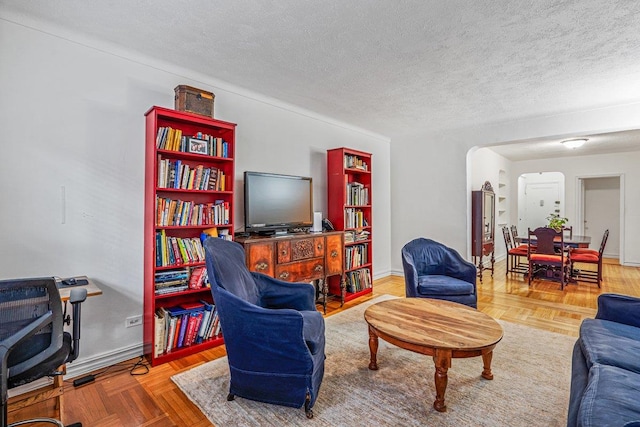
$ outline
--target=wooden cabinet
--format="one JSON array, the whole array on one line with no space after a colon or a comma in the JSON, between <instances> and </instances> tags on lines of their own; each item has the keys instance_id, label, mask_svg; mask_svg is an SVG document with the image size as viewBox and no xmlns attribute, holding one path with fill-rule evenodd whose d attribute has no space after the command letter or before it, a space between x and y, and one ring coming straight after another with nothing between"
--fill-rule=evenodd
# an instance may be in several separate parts
<instances>
[{"instance_id":1,"label":"wooden cabinet","mask_svg":"<svg viewBox=\"0 0 640 427\"><path fill-rule=\"evenodd\" d=\"M224 343L215 327L207 330L198 328L204 323L205 311L209 311L207 321L214 319L212 295L207 283L206 269L200 237L203 232L216 233L229 239L233 239L235 124L216 120L209 117L153 106L146 114L144 230L144 290L143 329L144 351L152 365L168 362ZM190 330L177 331L177 325L188 318ZM173 319L173 326L166 325Z\"/></svg>"},{"instance_id":2,"label":"wooden cabinet","mask_svg":"<svg viewBox=\"0 0 640 427\"><path fill-rule=\"evenodd\" d=\"M487 181L483 184L482 190L472 191L472 255L477 262L478 275L482 282L482 275L484 270L490 270L493 277L495 258L494 260L495 240L495 195L491 183ZM485 266L486 261L483 257L489 257L490 267Z\"/></svg>"},{"instance_id":3,"label":"wooden cabinet","mask_svg":"<svg viewBox=\"0 0 640 427\"><path fill-rule=\"evenodd\" d=\"M324 232L322 233L307 233L276 237L261 236L239 237L235 240L244 246L246 257L246 265L250 271L258 272L284 281L295 282L309 282L319 280L323 308L326 313L327 280L328 276L337 276L338 281L342 281L343 265L343 232Z\"/></svg>"},{"instance_id":4,"label":"wooden cabinet","mask_svg":"<svg viewBox=\"0 0 640 427\"><path fill-rule=\"evenodd\" d=\"M329 277L329 292L336 295L341 295L341 303L372 292L373 253L372 188L371 154L345 147L327 150L328 217L336 229L345 233L344 266L345 276L344 285L334 277Z\"/></svg>"}]
</instances>

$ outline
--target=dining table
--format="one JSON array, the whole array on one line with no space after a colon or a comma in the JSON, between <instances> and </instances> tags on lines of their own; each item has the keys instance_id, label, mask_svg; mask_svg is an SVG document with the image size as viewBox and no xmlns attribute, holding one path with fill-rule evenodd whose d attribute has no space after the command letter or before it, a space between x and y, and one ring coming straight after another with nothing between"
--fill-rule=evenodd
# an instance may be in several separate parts
<instances>
[{"instance_id":1,"label":"dining table","mask_svg":"<svg viewBox=\"0 0 640 427\"><path fill-rule=\"evenodd\" d=\"M564 237L564 245L574 248L589 248L591 241L591 237L584 235L575 235L568 237ZM519 244L528 244L531 239L532 244L536 244L536 239L533 235L530 240L529 237L525 236L516 236L515 241ZM559 246L561 241L558 236L554 239Z\"/></svg>"}]
</instances>

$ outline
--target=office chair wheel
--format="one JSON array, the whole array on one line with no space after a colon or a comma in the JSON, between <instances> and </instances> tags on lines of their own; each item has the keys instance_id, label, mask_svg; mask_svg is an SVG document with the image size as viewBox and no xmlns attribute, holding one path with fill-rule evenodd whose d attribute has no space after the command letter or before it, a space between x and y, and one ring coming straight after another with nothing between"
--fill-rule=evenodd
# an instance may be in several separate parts
<instances>
[{"instance_id":1,"label":"office chair wheel","mask_svg":"<svg viewBox=\"0 0 640 427\"><path fill-rule=\"evenodd\" d=\"M235 395L231 393L230 392L227 396L227 401L233 401L235 399Z\"/></svg>"}]
</instances>

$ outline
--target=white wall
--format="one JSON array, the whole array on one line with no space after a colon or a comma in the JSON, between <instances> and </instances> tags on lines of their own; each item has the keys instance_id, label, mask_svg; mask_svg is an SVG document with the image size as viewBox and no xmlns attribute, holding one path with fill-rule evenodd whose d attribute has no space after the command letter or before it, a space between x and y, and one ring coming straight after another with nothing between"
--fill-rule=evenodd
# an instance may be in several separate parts
<instances>
[{"instance_id":1,"label":"white wall","mask_svg":"<svg viewBox=\"0 0 640 427\"><path fill-rule=\"evenodd\" d=\"M392 224L391 267L394 274L402 274L400 251L405 243L417 236L431 237L457 249L462 254L467 253L470 229L468 219L470 204L466 182L467 165L465 161L468 150L475 146L486 146L538 137L570 137L576 135L640 128L640 102L630 103L623 105L575 112L486 125L477 127L453 129L447 131L428 133L392 135L391 152L391 175L393 179L391 187L391 201L393 205ZM628 265L640 265L640 192L634 190L640 186L640 175L631 168L639 163L638 153L631 155L627 154L594 156L592 167L580 167L581 175L596 174L608 171L625 172L625 193L626 199L624 245L627 254L626 261ZM512 188L517 188L515 179L523 172L537 171L544 165L544 171L561 171L565 173L567 186L574 185L567 169L567 158L552 162L546 161L535 162L517 170L513 164L510 172ZM567 188L566 201L574 197L573 190ZM572 216L573 212L567 208L567 216Z\"/></svg>"},{"instance_id":2,"label":"white wall","mask_svg":"<svg viewBox=\"0 0 640 427\"><path fill-rule=\"evenodd\" d=\"M511 224L508 220L511 195L510 190L511 186L507 185L502 186L501 184L508 184L508 179L510 172L510 167L511 161L487 148L480 148L476 150L472 149L469 155L469 167L468 171L470 188L469 193L469 199L472 191L481 189L485 181L489 181L491 183L495 193L495 202L496 206L495 215L495 222L494 239L495 243L494 256L497 260L503 259L506 255L506 250L502 228ZM503 205L507 211L503 215L499 215L499 209ZM469 233L468 246L470 249L471 233ZM503 171L503 178L500 177L500 171ZM499 200L502 197L506 197L504 201ZM470 253L466 255L470 258Z\"/></svg>"},{"instance_id":3,"label":"white wall","mask_svg":"<svg viewBox=\"0 0 640 427\"><path fill-rule=\"evenodd\" d=\"M578 177L588 177L622 175L620 191L620 195L624 200L624 207L622 211L620 229L620 262L625 265L640 266L640 192L637 188L640 184L640 152L599 155L513 162L513 172L518 175L528 172L553 171L561 171L565 176L565 216L571 219L577 218L577 208L579 201ZM598 246L601 236L593 236L592 248Z\"/></svg>"},{"instance_id":4,"label":"white wall","mask_svg":"<svg viewBox=\"0 0 640 427\"><path fill-rule=\"evenodd\" d=\"M125 328L124 318L142 313L143 271L144 114L152 104L173 108L173 88L179 84L187 84L215 92L215 117L237 123L236 188L242 188L242 172L246 170L268 171L312 176L314 180L314 209L326 212L326 149L345 146L373 153L374 247L374 276L379 277L390 273L390 148L388 139L289 106L202 75L129 52L34 22L21 25L0 18L0 128L2 132L0 143L0 192L2 203L0 211L0 278L55 275L59 276L86 275L95 280L105 294L87 300L83 309L83 328L80 359L69 367L73 376L141 353L142 327ZM242 195L240 190L236 197L236 229L243 224Z\"/></svg>"}]
</instances>

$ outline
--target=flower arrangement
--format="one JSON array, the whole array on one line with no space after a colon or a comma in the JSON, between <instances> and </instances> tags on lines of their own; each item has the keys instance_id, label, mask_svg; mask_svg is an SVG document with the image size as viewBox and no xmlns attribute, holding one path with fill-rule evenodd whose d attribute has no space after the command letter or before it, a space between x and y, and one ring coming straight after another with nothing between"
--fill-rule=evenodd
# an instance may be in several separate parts
<instances>
[{"instance_id":1,"label":"flower arrangement","mask_svg":"<svg viewBox=\"0 0 640 427\"><path fill-rule=\"evenodd\" d=\"M547 226L547 227L555 229L557 231L561 231L566 223L569 221L567 217L562 217L558 214L556 213L552 213L546 218L549 222Z\"/></svg>"}]
</instances>

